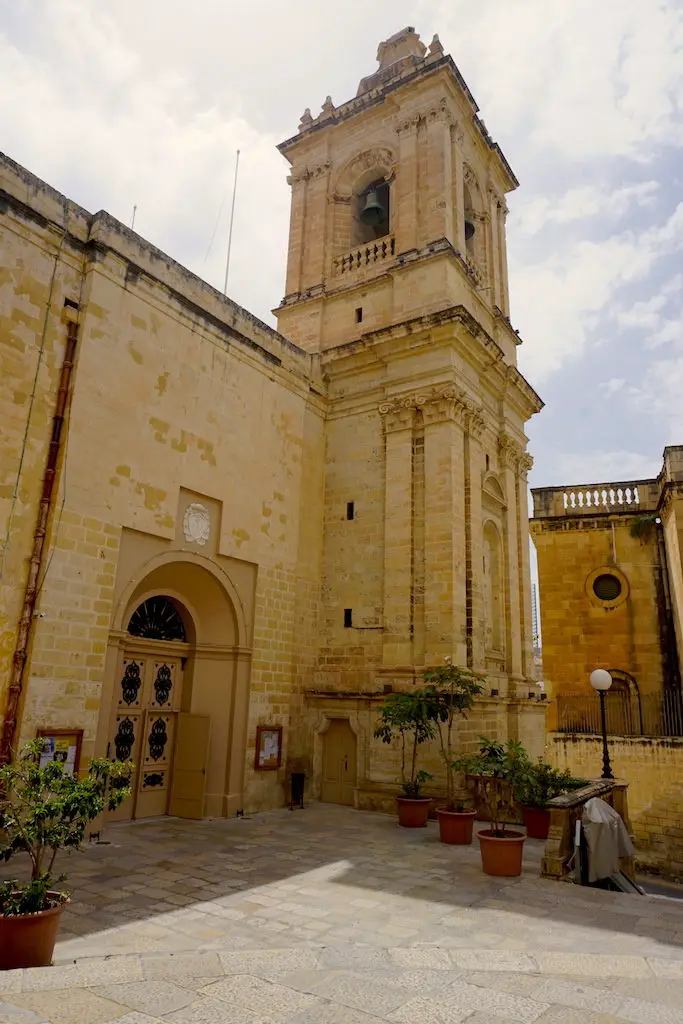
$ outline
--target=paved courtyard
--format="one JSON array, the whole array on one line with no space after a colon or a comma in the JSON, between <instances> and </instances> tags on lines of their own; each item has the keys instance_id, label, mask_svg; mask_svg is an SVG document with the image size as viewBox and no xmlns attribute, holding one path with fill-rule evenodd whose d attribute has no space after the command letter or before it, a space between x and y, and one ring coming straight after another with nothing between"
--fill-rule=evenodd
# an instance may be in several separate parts
<instances>
[{"instance_id":1,"label":"paved courtyard","mask_svg":"<svg viewBox=\"0 0 683 1024\"><path fill-rule=\"evenodd\" d=\"M528 841L524 876L516 880L489 879L480 872L478 848L444 848L432 823L426 830L402 831L390 817L319 803L294 812L283 810L227 821L189 822L172 819L113 826L105 832L109 845L92 845L68 864L74 902L65 914L54 968L0 973L0 1021L15 1024L156 1024L381 1024L488 1024L502 1020L544 1024L683 1023L683 902L606 893L537 878L542 843Z\"/></svg>"}]
</instances>

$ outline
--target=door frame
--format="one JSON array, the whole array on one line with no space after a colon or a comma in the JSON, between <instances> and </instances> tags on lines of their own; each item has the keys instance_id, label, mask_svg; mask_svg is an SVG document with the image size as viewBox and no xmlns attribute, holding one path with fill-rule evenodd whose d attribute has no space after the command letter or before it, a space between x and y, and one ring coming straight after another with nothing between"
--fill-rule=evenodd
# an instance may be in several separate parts
<instances>
[{"instance_id":1,"label":"door frame","mask_svg":"<svg viewBox=\"0 0 683 1024\"><path fill-rule=\"evenodd\" d=\"M116 713L115 703L116 695L116 680L120 679L123 672L123 660L132 657L156 658L160 660L180 659L181 685L180 696L178 705L168 711L177 721L173 733L173 744L169 758L169 788L165 816L170 806L178 715L185 709L187 680L185 668L194 646L188 642L151 640L133 636L127 633L117 639L115 652L116 660L114 676L115 681L108 696L108 713L102 716L107 721L106 746L106 756L111 757L111 736ZM145 765L141 762L137 767L137 773L132 794L132 809L130 819L117 819L135 821L138 802L140 783ZM142 718L146 724L150 708L142 708ZM146 731L143 727L141 753L144 748ZM111 817L105 811L105 821Z\"/></svg>"},{"instance_id":2,"label":"door frame","mask_svg":"<svg viewBox=\"0 0 683 1024\"><path fill-rule=\"evenodd\" d=\"M357 713L341 708L327 708L321 713L319 721L313 732L313 777L312 798L320 801L322 793L322 782L324 767L324 754L325 734L333 720L346 720L356 739L356 792L361 785L364 774L361 769L365 761L364 753L365 749L364 740L365 732L360 726Z\"/></svg>"}]
</instances>

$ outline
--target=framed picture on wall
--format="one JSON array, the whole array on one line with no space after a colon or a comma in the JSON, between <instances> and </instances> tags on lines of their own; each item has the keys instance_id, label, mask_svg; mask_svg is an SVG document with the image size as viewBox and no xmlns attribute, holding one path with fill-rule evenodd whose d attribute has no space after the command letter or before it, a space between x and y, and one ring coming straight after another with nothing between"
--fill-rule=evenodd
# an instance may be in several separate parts
<instances>
[{"instance_id":1,"label":"framed picture on wall","mask_svg":"<svg viewBox=\"0 0 683 1024\"><path fill-rule=\"evenodd\" d=\"M57 761L63 763L65 774L77 774L79 770L83 730L38 729L36 736L44 741L39 763L41 768L51 761Z\"/></svg>"},{"instance_id":2,"label":"framed picture on wall","mask_svg":"<svg viewBox=\"0 0 683 1024\"><path fill-rule=\"evenodd\" d=\"M280 767L282 758L282 726L257 726L255 765L256 770L275 770Z\"/></svg>"}]
</instances>

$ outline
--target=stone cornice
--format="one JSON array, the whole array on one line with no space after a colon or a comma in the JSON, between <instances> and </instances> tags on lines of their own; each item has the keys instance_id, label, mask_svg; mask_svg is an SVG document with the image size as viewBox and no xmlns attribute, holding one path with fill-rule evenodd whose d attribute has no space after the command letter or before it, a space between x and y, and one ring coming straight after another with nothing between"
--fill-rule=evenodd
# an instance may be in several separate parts
<instances>
[{"instance_id":1,"label":"stone cornice","mask_svg":"<svg viewBox=\"0 0 683 1024\"><path fill-rule=\"evenodd\" d=\"M323 177L328 173L331 168L330 162L313 166L312 168L305 167L291 173L287 178L287 184L294 185Z\"/></svg>"}]
</instances>

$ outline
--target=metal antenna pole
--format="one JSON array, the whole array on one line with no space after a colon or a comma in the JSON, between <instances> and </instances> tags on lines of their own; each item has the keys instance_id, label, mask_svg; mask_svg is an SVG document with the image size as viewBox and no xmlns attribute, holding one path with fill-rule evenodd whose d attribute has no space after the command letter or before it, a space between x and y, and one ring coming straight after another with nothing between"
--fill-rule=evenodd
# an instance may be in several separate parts
<instances>
[{"instance_id":1,"label":"metal antenna pole","mask_svg":"<svg viewBox=\"0 0 683 1024\"><path fill-rule=\"evenodd\" d=\"M223 292L227 297L227 289L231 250L233 225L238 172L239 164L240 150L238 149L236 153L235 173L230 218L228 245Z\"/></svg>"},{"instance_id":2,"label":"metal antenna pole","mask_svg":"<svg viewBox=\"0 0 683 1024\"><path fill-rule=\"evenodd\" d=\"M131 231L134 227L135 219L137 209L137 205L134 205L133 208L132 217L130 227Z\"/></svg>"}]
</instances>

